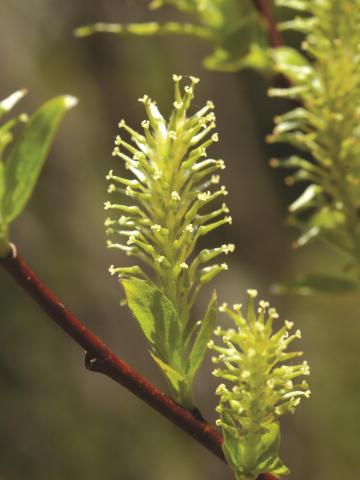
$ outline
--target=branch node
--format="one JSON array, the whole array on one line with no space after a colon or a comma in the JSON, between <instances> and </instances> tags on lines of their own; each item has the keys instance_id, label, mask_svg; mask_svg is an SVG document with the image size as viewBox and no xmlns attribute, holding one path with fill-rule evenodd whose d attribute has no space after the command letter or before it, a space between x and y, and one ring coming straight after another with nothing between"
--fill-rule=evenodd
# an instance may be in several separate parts
<instances>
[{"instance_id":1,"label":"branch node","mask_svg":"<svg viewBox=\"0 0 360 480\"><path fill-rule=\"evenodd\" d=\"M90 352L85 351L85 368L90 371L98 371L99 365L100 364L104 362L96 356Z\"/></svg>"}]
</instances>

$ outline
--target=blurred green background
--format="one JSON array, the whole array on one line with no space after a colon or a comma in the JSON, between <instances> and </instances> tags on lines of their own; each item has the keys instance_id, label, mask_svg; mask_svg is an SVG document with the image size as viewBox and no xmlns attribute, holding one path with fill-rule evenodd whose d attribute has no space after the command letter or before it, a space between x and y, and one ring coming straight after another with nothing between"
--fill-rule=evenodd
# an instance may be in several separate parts
<instances>
[{"instance_id":1,"label":"blurred green background","mask_svg":"<svg viewBox=\"0 0 360 480\"><path fill-rule=\"evenodd\" d=\"M291 480L315 479L320 480L357 479L360 466L358 441L360 389L359 359L360 331L357 296L318 295L311 297L272 297L269 286L278 280L292 278L298 271L336 271L338 259L320 245L293 252L290 247L295 235L285 226L286 208L297 192L282 185L282 173L268 168L268 158L283 153L279 147L267 147L263 137L272 130L272 117L286 106L265 96L269 83L252 72L225 74L204 71L200 64L209 47L196 40L185 38L122 39L103 35L77 41L71 33L76 26L95 21L141 21L179 16L169 10L153 13L146 10L146 1L103 0L64 2L49 0L2 0L0 18L0 98L26 86L30 92L21 107L29 112L49 97L66 92L78 96L81 104L67 116L30 204L11 232L13 240L33 268L87 325L106 340L120 356L159 386L166 387L146 351L145 341L125 307L120 307L121 289L107 272L108 264L125 264L127 259L105 249L103 201L107 199L105 176L109 168L118 168L111 154L117 122L123 117L135 127L145 117L137 98L147 92L166 113L173 95L172 72L201 76L194 107L211 98L215 103L221 141L213 149L213 154L227 161L222 181L227 185L234 224L213 235L213 244L234 242L238 250L229 261L232 269L215 281L221 300L232 302L243 300L245 288L256 288L277 307L283 319L290 318L303 330L302 348L312 367L312 398L301 405L296 415L283 420L282 457L292 470ZM111 480L231 480L232 474L224 464L121 387L107 379L84 370L83 354L10 279L0 270L0 480L98 479ZM208 361L199 374L196 395L199 406L208 420L215 421L215 380L211 375L211 365ZM196 314L201 315L204 305L199 305Z\"/></svg>"}]
</instances>

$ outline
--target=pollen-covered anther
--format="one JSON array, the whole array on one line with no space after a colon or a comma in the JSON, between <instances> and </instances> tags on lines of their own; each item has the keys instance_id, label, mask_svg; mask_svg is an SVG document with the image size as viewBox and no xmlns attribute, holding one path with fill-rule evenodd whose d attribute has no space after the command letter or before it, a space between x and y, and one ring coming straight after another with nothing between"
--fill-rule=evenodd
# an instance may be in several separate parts
<instances>
[{"instance_id":1,"label":"pollen-covered anther","mask_svg":"<svg viewBox=\"0 0 360 480\"><path fill-rule=\"evenodd\" d=\"M222 251L227 255L230 253L234 252L235 248L235 245L233 244L225 244L221 246Z\"/></svg>"},{"instance_id":2,"label":"pollen-covered anther","mask_svg":"<svg viewBox=\"0 0 360 480\"><path fill-rule=\"evenodd\" d=\"M199 149L199 153L201 157L207 157L207 153L205 148L204 147L200 147Z\"/></svg>"},{"instance_id":3,"label":"pollen-covered anther","mask_svg":"<svg viewBox=\"0 0 360 480\"><path fill-rule=\"evenodd\" d=\"M150 99L148 95L145 94L143 97L139 98L138 99L139 102L142 103L146 104L149 103Z\"/></svg>"},{"instance_id":4,"label":"pollen-covered anther","mask_svg":"<svg viewBox=\"0 0 360 480\"><path fill-rule=\"evenodd\" d=\"M173 105L175 108L175 109L180 110L183 106L183 102L181 101L175 101L174 100Z\"/></svg>"},{"instance_id":5,"label":"pollen-covered anther","mask_svg":"<svg viewBox=\"0 0 360 480\"><path fill-rule=\"evenodd\" d=\"M173 81L176 82L180 82L182 80L182 76L181 75L173 74L172 77Z\"/></svg>"},{"instance_id":6,"label":"pollen-covered anther","mask_svg":"<svg viewBox=\"0 0 360 480\"><path fill-rule=\"evenodd\" d=\"M105 227L108 227L115 224L115 221L108 217L105 221L104 224Z\"/></svg>"},{"instance_id":7,"label":"pollen-covered anther","mask_svg":"<svg viewBox=\"0 0 360 480\"><path fill-rule=\"evenodd\" d=\"M193 94L193 90L192 86L188 86L190 85L186 86L185 85L184 91L189 94Z\"/></svg>"},{"instance_id":8,"label":"pollen-covered anther","mask_svg":"<svg viewBox=\"0 0 360 480\"><path fill-rule=\"evenodd\" d=\"M274 319L278 319L279 318L279 314L277 312L275 308L269 308L269 311L268 312L270 317ZM288 323L293 323L291 322L290 322Z\"/></svg>"},{"instance_id":9,"label":"pollen-covered anther","mask_svg":"<svg viewBox=\"0 0 360 480\"><path fill-rule=\"evenodd\" d=\"M188 232L193 233L194 229L194 228L192 224L190 224L186 226L185 230Z\"/></svg>"},{"instance_id":10,"label":"pollen-covered anther","mask_svg":"<svg viewBox=\"0 0 360 480\"><path fill-rule=\"evenodd\" d=\"M136 239L137 238L133 235L131 236L130 236L127 242L127 245L130 245L135 243Z\"/></svg>"},{"instance_id":11,"label":"pollen-covered anther","mask_svg":"<svg viewBox=\"0 0 360 480\"><path fill-rule=\"evenodd\" d=\"M115 140L115 145L120 146L122 143L122 137L121 139L120 135L116 135ZM116 149L115 147L114 152Z\"/></svg>"},{"instance_id":12,"label":"pollen-covered anther","mask_svg":"<svg viewBox=\"0 0 360 480\"><path fill-rule=\"evenodd\" d=\"M214 103L212 101L208 100L206 104L206 106L210 109L214 109L215 107L214 108Z\"/></svg>"},{"instance_id":13,"label":"pollen-covered anther","mask_svg":"<svg viewBox=\"0 0 360 480\"><path fill-rule=\"evenodd\" d=\"M152 231L153 230L159 232L161 231L161 225L157 224L155 224L150 227Z\"/></svg>"},{"instance_id":14,"label":"pollen-covered anther","mask_svg":"<svg viewBox=\"0 0 360 480\"><path fill-rule=\"evenodd\" d=\"M187 270L189 267L187 263L186 262L182 262L179 266L182 270Z\"/></svg>"},{"instance_id":15,"label":"pollen-covered anther","mask_svg":"<svg viewBox=\"0 0 360 480\"><path fill-rule=\"evenodd\" d=\"M150 122L148 120L144 120L141 122L141 126L145 129L149 129L150 125Z\"/></svg>"},{"instance_id":16,"label":"pollen-covered anther","mask_svg":"<svg viewBox=\"0 0 360 480\"><path fill-rule=\"evenodd\" d=\"M220 326L217 326L214 331L214 333L216 336L220 336L222 334L222 330ZM225 303L223 303L222 306L220 306L218 310L222 312L224 312L227 306L227 304ZM222 310L219 309L221 308L224 307L224 309Z\"/></svg>"},{"instance_id":17,"label":"pollen-covered anther","mask_svg":"<svg viewBox=\"0 0 360 480\"><path fill-rule=\"evenodd\" d=\"M157 169L156 169L153 175L153 179L156 180L160 179L162 177L163 173L161 170Z\"/></svg>"},{"instance_id":18,"label":"pollen-covered anther","mask_svg":"<svg viewBox=\"0 0 360 480\"><path fill-rule=\"evenodd\" d=\"M177 139L177 135L175 131L174 130L170 130L172 131L169 131L169 137L170 139L175 140Z\"/></svg>"},{"instance_id":19,"label":"pollen-covered anther","mask_svg":"<svg viewBox=\"0 0 360 480\"><path fill-rule=\"evenodd\" d=\"M301 339L302 337L302 333L300 329L298 329L297 331L296 329L295 336L296 338Z\"/></svg>"},{"instance_id":20,"label":"pollen-covered anther","mask_svg":"<svg viewBox=\"0 0 360 480\"><path fill-rule=\"evenodd\" d=\"M203 192L198 194L197 198L199 199L197 200L203 201L204 201L204 202L208 200L211 195L211 192L209 191L205 192Z\"/></svg>"},{"instance_id":21,"label":"pollen-covered anther","mask_svg":"<svg viewBox=\"0 0 360 480\"><path fill-rule=\"evenodd\" d=\"M129 186L127 186L125 190L126 195L131 197L134 196L134 192L135 193L133 189Z\"/></svg>"},{"instance_id":22,"label":"pollen-covered anther","mask_svg":"<svg viewBox=\"0 0 360 480\"><path fill-rule=\"evenodd\" d=\"M232 223L232 217L230 216L226 216L228 217L225 217L224 221L229 224L231 225Z\"/></svg>"},{"instance_id":23,"label":"pollen-covered anther","mask_svg":"<svg viewBox=\"0 0 360 480\"><path fill-rule=\"evenodd\" d=\"M116 191L116 188L115 184L110 184L108 187L107 191L108 193L112 193Z\"/></svg>"},{"instance_id":24,"label":"pollen-covered anther","mask_svg":"<svg viewBox=\"0 0 360 480\"><path fill-rule=\"evenodd\" d=\"M225 196L229 195L228 194L228 191L227 191L225 186L221 186L220 191L221 194Z\"/></svg>"},{"instance_id":25,"label":"pollen-covered anther","mask_svg":"<svg viewBox=\"0 0 360 480\"><path fill-rule=\"evenodd\" d=\"M119 147L115 147L112 152L112 156L118 156L120 154L120 150Z\"/></svg>"},{"instance_id":26,"label":"pollen-covered anther","mask_svg":"<svg viewBox=\"0 0 360 480\"><path fill-rule=\"evenodd\" d=\"M118 122L118 127L120 128L124 128L126 125L126 123L124 119L121 119L119 123Z\"/></svg>"},{"instance_id":27,"label":"pollen-covered anther","mask_svg":"<svg viewBox=\"0 0 360 480\"><path fill-rule=\"evenodd\" d=\"M104 201L104 209L107 210L112 208L112 205L110 201L106 201L105 203Z\"/></svg>"},{"instance_id":28,"label":"pollen-covered anther","mask_svg":"<svg viewBox=\"0 0 360 480\"><path fill-rule=\"evenodd\" d=\"M115 265L111 265L109 268L109 272L112 276L116 273L117 269L113 266Z\"/></svg>"},{"instance_id":29,"label":"pollen-covered anther","mask_svg":"<svg viewBox=\"0 0 360 480\"><path fill-rule=\"evenodd\" d=\"M211 137L211 138L214 142L218 142L219 141L219 137L218 133L214 133ZM215 128L215 123L214 126Z\"/></svg>"},{"instance_id":30,"label":"pollen-covered anther","mask_svg":"<svg viewBox=\"0 0 360 480\"><path fill-rule=\"evenodd\" d=\"M256 298L258 294L258 291L255 289L249 289L248 288L247 293L250 298Z\"/></svg>"},{"instance_id":31,"label":"pollen-covered anther","mask_svg":"<svg viewBox=\"0 0 360 480\"><path fill-rule=\"evenodd\" d=\"M228 265L225 263L223 263L219 266L223 269L221 270L226 270L224 271L228 270Z\"/></svg>"},{"instance_id":32,"label":"pollen-covered anther","mask_svg":"<svg viewBox=\"0 0 360 480\"><path fill-rule=\"evenodd\" d=\"M194 85L199 83L200 81L200 79L198 77L190 76L190 79Z\"/></svg>"},{"instance_id":33,"label":"pollen-covered anther","mask_svg":"<svg viewBox=\"0 0 360 480\"><path fill-rule=\"evenodd\" d=\"M119 218L118 222L120 225L124 225L129 219L129 217L127 217L124 215L123 215Z\"/></svg>"},{"instance_id":34,"label":"pollen-covered anther","mask_svg":"<svg viewBox=\"0 0 360 480\"><path fill-rule=\"evenodd\" d=\"M233 304L233 310L237 311L238 312L241 310L242 306L242 304L240 303L236 304Z\"/></svg>"},{"instance_id":35,"label":"pollen-covered anther","mask_svg":"<svg viewBox=\"0 0 360 480\"><path fill-rule=\"evenodd\" d=\"M108 174L107 174L105 178L108 180L111 180L113 177L113 170L110 170Z\"/></svg>"},{"instance_id":36,"label":"pollen-covered anther","mask_svg":"<svg viewBox=\"0 0 360 480\"><path fill-rule=\"evenodd\" d=\"M171 199L176 201L180 201L180 196L178 192L177 191L173 191L172 193L171 191Z\"/></svg>"},{"instance_id":37,"label":"pollen-covered anther","mask_svg":"<svg viewBox=\"0 0 360 480\"><path fill-rule=\"evenodd\" d=\"M304 361L302 365L302 374L305 375L310 375L310 369L309 365L307 361Z\"/></svg>"},{"instance_id":38,"label":"pollen-covered anther","mask_svg":"<svg viewBox=\"0 0 360 480\"><path fill-rule=\"evenodd\" d=\"M225 312L228 307L228 304L225 302L224 301L220 307L219 305L219 309L218 307L219 312Z\"/></svg>"},{"instance_id":39,"label":"pollen-covered anther","mask_svg":"<svg viewBox=\"0 0 360 480\"><path fill-rule=\"evenodd\" d=\"M218 175L212 175L210 181L213 184L218 184L220 181L220 176Z\"/></svg>"},{"instance_id":40,"label":"pollen-covered anther","mask_svg":"<svg viewBox=\"0 0 360 480\"><path fill-rule=\"evenodd\" d=\"M165 257L161 255L160 254L157 258L156 256L156 260L160 265L165 259Z\"/></svg>"},{"instance_id":41,"label":"pollen-covered anther","mask_svg":"<svg viewBox=\"0 0 360 480\"><path fill-rule=\"evenodd\" d=\"M286 322L284 322L287 329L290 330L293 328L294 324L293 322L286 320L284 321Z\"/></svg>"},{"instance_id":42,"label":"pollen-covered anther","mask_svg":"<svg viewBox=\"0 0 360 480\"><path fill-rule=\"evenodd\" d=\"M222 170L224 170L226 168L225 164L223 160L217 160L216 165L216 166Z\"/></svg>"}]
</instances>

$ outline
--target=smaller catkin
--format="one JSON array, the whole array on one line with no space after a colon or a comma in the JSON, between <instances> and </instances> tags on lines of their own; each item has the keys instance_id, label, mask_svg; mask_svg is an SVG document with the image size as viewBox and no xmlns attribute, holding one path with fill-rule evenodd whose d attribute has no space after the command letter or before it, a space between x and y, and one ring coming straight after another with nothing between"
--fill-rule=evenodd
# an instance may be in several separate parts
<instances>
[{"instance_id":1,"label":"smaller catkin","mask_svg":"<svg viewBox=\"0 0 360 480\"><path fill-rule=\"evenodd\" d=\"M213 375L225 380L227 384L220 384L215 393L221 398L216 410L220 416L216 424L221 427L224 437L223 449L228 462L235 471L237 480L251 480L261 473L270 472L276 475L281 475L289 472L279 458L279 448L280 432L278 420L281 415L289 412L293 413L302 398L311 395L307 382L297 377L310 375L308 362L293 364L288 362L302 355L302 352L288 351L289 344L302 337L299 329L292 334L293 323L288 321L277 332L273 333L273 322L279 317L275 309L270 307L268 302L260 301L256 312L254 300L257 294L256 290L248 290L248 303L246 315L242 313L240 303L231 309L224 303L219 310L228 314L235 321L236 328L225 330L219 327L215 331L215 335L221 337L224 345L220 346L211 341L208 346L219 354L212 361L219 366L213 371Z\"/></svg>"}]
</instances>

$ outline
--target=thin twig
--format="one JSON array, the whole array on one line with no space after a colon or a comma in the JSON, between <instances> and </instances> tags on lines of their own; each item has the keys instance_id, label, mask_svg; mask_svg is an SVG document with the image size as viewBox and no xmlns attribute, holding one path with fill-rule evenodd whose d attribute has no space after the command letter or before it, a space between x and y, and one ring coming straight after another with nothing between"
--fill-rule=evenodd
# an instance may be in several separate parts
<instances>
[{"instance_id":1,"label":"thin twig","mask_svg":"<svg viewBox=\"0 0 360 480\"><path fill-rule=\"evenodd\" d=\"M73 313L69 311L53 292L40 280L14 248L11 256L5 259L0 259L0 264L49 316L61 328L79 345L85 350L85 367L91 371L104 374L126 388L147 404L195 439L222 460L225 461L221 446L222 442L222 435L205 421L196 416L196 414L186 410L177 404L169 397L114 354L104 342L80 322ZM275 480L273 476L269 474L259 475L258 480Z\"/></svg>"},{"instance_id":2,"label":"thin twig","mask_svg":"<svg viewBox=\"0 0 360 480\"><path fill-rule=\"evenodd\" d=\"M277 26L272 10L271 6L268 0L253 0L254 4L256 8L259 12L266 24L268 29L269 40L271 47L276 48L284 46L284 42L281 34L277 27Z\"/></svg>"}]
</instances>

